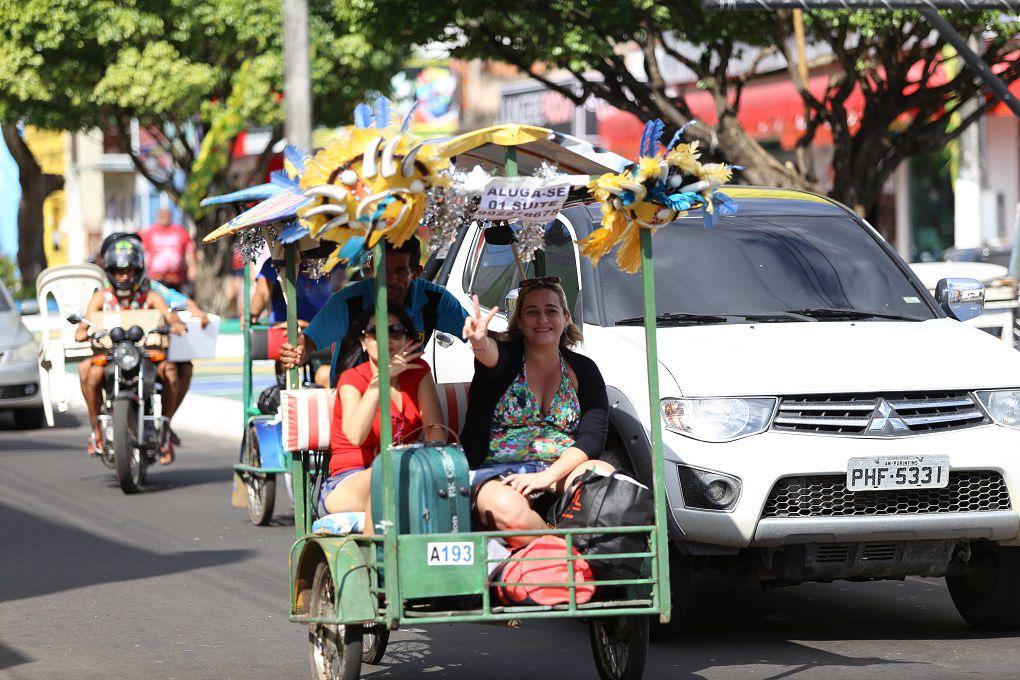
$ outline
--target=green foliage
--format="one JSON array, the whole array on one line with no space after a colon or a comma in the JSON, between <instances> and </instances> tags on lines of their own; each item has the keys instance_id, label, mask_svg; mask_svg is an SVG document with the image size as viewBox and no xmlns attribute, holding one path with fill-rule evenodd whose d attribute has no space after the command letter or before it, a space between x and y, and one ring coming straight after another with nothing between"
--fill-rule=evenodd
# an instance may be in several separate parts
<instances>
[{"instance_id":1,"label":"green foliage","mask_svg":"<svg viewBox=\"0 0 1020 680\"><path fill-rule=\"evenodd\" d=\"M198 210L193 192L225 182L230 142L239 130L249 126L279 128L282 124L282 2L275 0L0 0L0 123L18 120L45 128L75 130L98 126L123 129L132 117L154 131L162 151L186 177L195 169L202 175L189 198L188 211ZM368 89L383 88L406 49L391 43L389 52L371 47L364 36L351 34L334 11L344 0L311 0L310 5L310 47L312 56L313 106L319 123L334 124L349 119L351 109ZM176 197L177 193L168 172L150 179ZM198 153L196 131L213 130L215 138Z\"/></svg>"},{"instance_id":2,"label":"green foliage","mask_svg":"<svg viewBox=\"0 0 1020 680\"><path fill-rule=\"evenodd\" d=\"M0 281L12 294L16 294L20 287L20 280L18 274L18 268L14 259L6 255L0 255Z\"/></svg>"}]
</instances>

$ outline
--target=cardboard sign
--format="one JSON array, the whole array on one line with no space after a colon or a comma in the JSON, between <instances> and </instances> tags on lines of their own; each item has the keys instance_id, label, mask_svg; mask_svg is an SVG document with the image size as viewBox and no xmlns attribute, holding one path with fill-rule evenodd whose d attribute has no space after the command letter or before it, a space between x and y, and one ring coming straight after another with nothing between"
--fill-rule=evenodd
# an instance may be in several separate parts
<instances>
[{"instance_id":1,"label":"cardboard sign","mask_svg":"<svg viewBox=\"0 0 1020 680\"><path fill-rule=\"evenodd\" d=\"M565 203L572 184L564 178L557 178L548 182L532 177L512 177L510 178L494 178L486 187L482 194L480 205L475 214L475 219L497 221L514 220L524 222L544 223L552 220Z\"/></svg>"}]
</instances>

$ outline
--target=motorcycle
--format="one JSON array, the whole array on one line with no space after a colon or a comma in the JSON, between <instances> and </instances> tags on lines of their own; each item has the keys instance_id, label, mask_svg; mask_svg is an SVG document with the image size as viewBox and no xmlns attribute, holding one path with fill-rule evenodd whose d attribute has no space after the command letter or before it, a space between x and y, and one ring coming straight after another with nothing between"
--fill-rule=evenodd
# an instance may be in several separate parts
<instances>
[{"instance_id":1,"label":"motorcycle","mask_svg":"<svg viewBox=\"0 0 1020 680\"><path fill-rule=\"evenodd\" d=\"M100 329L81 314L71 314L66 320L73 324L85 323L90 329L88 336L97 352L93 357L94 364L104 366L101 407L98 417L103 438L98 455L107 466L115 470L120 489L126 494L137 493L144 484L148 466L156 463L160 451L168 442L170 435L169 420L162 414L161 388L156 375L157 365L164 360L169 328L161 327L146 333L138 324L125 328Z\"/></svg>"}]
</instances>

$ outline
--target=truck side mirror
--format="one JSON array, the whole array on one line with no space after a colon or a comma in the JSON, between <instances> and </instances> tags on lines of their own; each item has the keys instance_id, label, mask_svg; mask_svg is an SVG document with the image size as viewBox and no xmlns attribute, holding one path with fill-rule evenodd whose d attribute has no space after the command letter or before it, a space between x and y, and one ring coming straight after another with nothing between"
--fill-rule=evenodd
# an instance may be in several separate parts
<instances>
[{"instance_id":1,"label":"truck side mirror","mask_svg":"<svg viewBox=\"0 0 1020 680\"><path fill-rule=\"evenodd\" d=\"M519 289L515 287L508 291L505 297L505 306L504 308L508 321L513 318L517 304L519 295Z\"/></svg>"},{"instance_id":2,"label":"truck side mirror","mask_svg":"<svg viewBox=\"0 0 1020 680\"><path fill-rule=\"evenodd\" d=\"M935 297L940 306L950 317L960 321L965 321L979 316L983 313L985 292L985 286L977 280L962 278L945 278L938 282L935 291Z\"/></svg>"}]
</instances>

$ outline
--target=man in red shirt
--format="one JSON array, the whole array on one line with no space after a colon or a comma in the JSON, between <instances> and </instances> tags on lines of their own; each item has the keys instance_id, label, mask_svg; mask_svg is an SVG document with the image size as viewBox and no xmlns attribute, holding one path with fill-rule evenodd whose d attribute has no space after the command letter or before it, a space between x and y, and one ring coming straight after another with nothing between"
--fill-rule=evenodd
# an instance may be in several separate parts
<instances>
[{"instance_id":1,"label":"man in red shirt","mask_svg":"<svg viewBox=\"0 0 1020 680\"><path fill-rule=\"evenodd\" d=\"M193 295L192 284L195 280L196 270L195 246L188 232L180 225L172 223L172 212L166 208L161 208L157 214L156 222L140 234L144 247L149 277L190 296Z\"/></svg>"}]
</instances>

